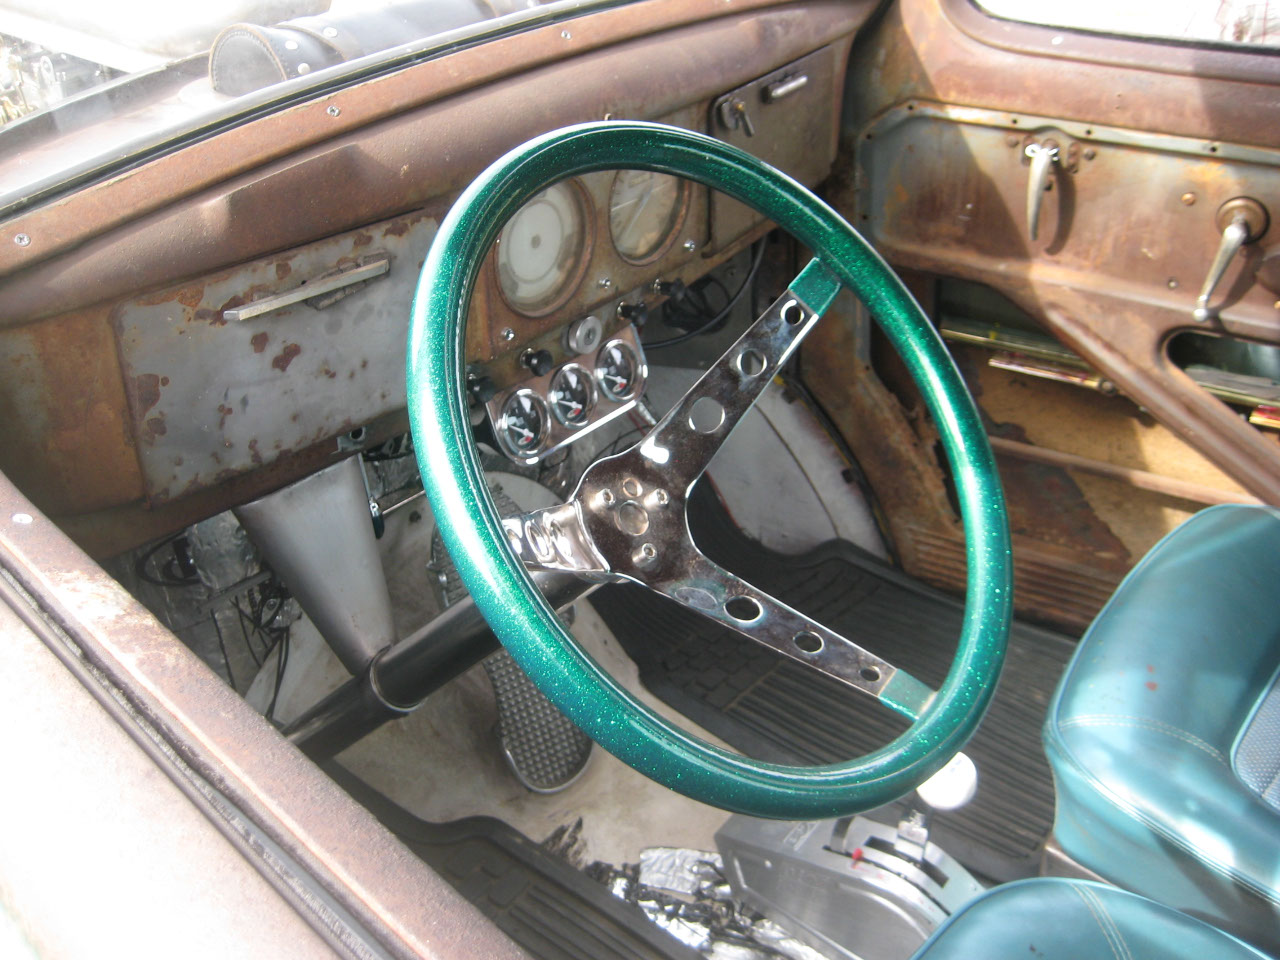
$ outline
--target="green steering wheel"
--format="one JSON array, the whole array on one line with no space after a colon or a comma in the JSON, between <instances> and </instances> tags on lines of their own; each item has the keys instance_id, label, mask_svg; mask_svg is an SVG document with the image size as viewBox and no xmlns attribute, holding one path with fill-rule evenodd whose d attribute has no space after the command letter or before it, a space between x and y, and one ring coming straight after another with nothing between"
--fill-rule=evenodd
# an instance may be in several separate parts
<instances>
[{"instance_id":1,"label":"green steering wheel","mask_svg":"<svg viewBox=\"0 0 1280 960\"><path fill-rule=\"evenodd\" d=\"M901 797L937 771L972 736L991 698L1003 661L1011 609L1011 563L1003 497L985 431L954 365L915 301L879 256L838 214L794 180L728 144L691 132L648 122L604 122L573 126L533 139L497 160L466 189L445 219L427 255L413 306L407 357L408 407L421 474L441 535L463 579L495 634L548 698L597 742L641 773L692 798L732 811L772 818L808 819L862 812ZM634 448L592 464L567 504L503 521L489 493L471 434L465 379L464 330L477 275L503 224L533 195L559 179L614 168L643 169L690 178L753 206L818 254L781 297ZM858 296L899 352L935 418L954 477L965 526L968 568L967 607L955 660L940 690L934 690L714 565L691 544L684 512L685 496L720 444L844 285ZM674 727L630 695L579 648L531 578L528 567L573 571L587 580L638 581L799 661L810 663L914 720L910 729L886 746L848 763L797 768L761 762L720 749Z\"/></svg>"}]
</instances>

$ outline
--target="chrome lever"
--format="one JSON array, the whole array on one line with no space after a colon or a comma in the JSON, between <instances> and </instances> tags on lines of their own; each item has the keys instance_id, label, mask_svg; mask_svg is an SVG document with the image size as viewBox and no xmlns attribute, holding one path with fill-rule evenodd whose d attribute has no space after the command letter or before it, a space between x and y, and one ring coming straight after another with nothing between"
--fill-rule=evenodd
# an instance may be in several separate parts
<instances>
[{"instance_id":1,"label":"chrome lever","mask_svg":"<svg viewBox=\"0 0 1280 960\"><path fill-rule=\"evenodd\" d=\"M1050 139L1040 143L1034 142L1027 145L1024 150L1025 154L1031 161L1027 192L1027 223L1030 239L1034 241L1038 236L1038 228L1043 199L1053 164L1060 161L1061 154L1057 142Z\"/></svg>"},{"instance_id":2,"label":"chrome lever","mask_svg":"<svg viewBox=\"0 0 1280 960\"><path fill-rule=\"evenodd\" d=\"M1206 322L1216 316L1217 311L1209 306L1209 301L1233 259L1245 244L1255 241L1266 232L1269 219L1266 209L1253 198L1239 197L1228 201L1219 208L1217 219L1218 228L1222 231L1222 237L1197 300L1192 315L1197 322Z\"/></svg>"}]
</instances>

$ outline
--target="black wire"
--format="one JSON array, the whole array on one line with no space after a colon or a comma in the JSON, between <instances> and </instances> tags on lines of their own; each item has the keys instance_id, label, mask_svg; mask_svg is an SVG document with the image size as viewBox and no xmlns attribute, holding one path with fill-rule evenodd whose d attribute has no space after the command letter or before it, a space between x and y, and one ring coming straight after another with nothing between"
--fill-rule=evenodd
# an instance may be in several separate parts
<instances>
[{"instance_id":1,"label":"black wire","mask_svg":"<svg viewBox=\"0 0 1280 960\"><path fill-rule=\"evenodd\" d=\"M271 700L266 710L265 717L269 722L274 722L274 713L281 690L288 659L289 649L289 634L286 629L277 646L279 650L275 684Z\"/></svg>"},{"instance_id":2,"label":"black wire","mask_svg":"<svg viewBox=\"0 0 1280 960\"><path fill-rule=\"evenodd\" d=\"M752 288L766 249L766 243L763 239L757 242L751 266L743 283L720 311L698 327L683 334L663 340L641 343L646 350L660 349L682 343L713 328L727 317L748 290Z\"/></svg>"}]
</instances>

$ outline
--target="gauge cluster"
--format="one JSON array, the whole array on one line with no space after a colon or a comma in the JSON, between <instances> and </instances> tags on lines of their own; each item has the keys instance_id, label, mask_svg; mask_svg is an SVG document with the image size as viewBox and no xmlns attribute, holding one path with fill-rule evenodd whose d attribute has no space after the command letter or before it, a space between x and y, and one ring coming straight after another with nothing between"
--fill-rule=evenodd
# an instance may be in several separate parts
<instances>
[{"instance_id":1,"label":"gauge cluster","mask_svg":"<svg viewBox=\"0 0 1280 960\"><path fill-rule=\"evenodd\" d=\"M534 377L494 396L485 404L490 424L504 454L521 464L533 464L634 408L643 391L648 369L634 327L624 327L594 351L573 358L542 375Z\"/></svg>"}]
</instances>

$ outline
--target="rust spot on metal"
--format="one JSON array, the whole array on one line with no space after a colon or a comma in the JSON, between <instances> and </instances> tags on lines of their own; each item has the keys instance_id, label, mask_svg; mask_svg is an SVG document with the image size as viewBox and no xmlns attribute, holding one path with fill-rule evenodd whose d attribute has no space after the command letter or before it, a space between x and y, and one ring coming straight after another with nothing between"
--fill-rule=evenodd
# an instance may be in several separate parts
<instances>
[{"instance_id":1,"label":"rust spot on metal","mask_svg":"<svg viewBox=\"0 0 1280 960\"><path fill-rule=\"evenodd\" d=\"M330 379L335 379L337 376L336 372L331 369L326 365L321 371L323 375Z\"/></svg>"},{"instance_id":2,"label":"rust spot on metal","mask_svg":"<svg viewBox=\"0 0 1280 960\"><path fill-rule=\"evenodd\" d=\"M411 227L411 222L407 220L401 220L393 223L386 228L384 232L386 236L401 237L408 233Z\"/></svg>"},{"instance_id":3,"label":"rust spot on metal","mask_svg":"<svg viewBox=\"0 0 1280 960\"><path fill-rule=\"evenodd\" d=\"M353 247L356 248L367 246L372 243L373 237L367 233L362 232L355 235L353 242Z\"/></svg>"},{"instance_id":4,"label":"rust spot on metal","mask_svg":"<svg viewBox=\"0 0 1280 960\"><path fill-rule=\"evenodd\" d=\"M160 399L160 377L155 374L142 374L135 378L135 390L138 402L140 414L144 414L157 404Z\"/></svg>"},{"instance_id":5,"label":"rust spot on metal","mask_svg":"<svg viewBox=\"0 0 1280 960\"><path fill-rule=\"evenodd\" d=\"M166 376L162 376L160 379L160 386L163 387L168 386L170 382L170 378Z\"/></svg>"},{"instance_id":6,"label":"rust spot on metal","mask_svg":"<svg viewBox=\"0 0 1280 960\"><path fill-rule=\"evenodd\" d=\"M292 265L287 261L280 261L275 264L275 271L277 280L284 280L292 273Z\"/></svg>"},{"instance_id":7,"label":"rust spot on metal","mask_svg":"<svg viewBox=\"0 0 1280 960\"><path fill-rule=\"evenodd\" d=\"M167 426L163 417L155 417L147 419L146 424L147 431L151 436L147 439L152 439L156 436L163 435L167 432Z\"/></svg>"},{"instance_id":8,"label":"rust spot on metal","mask_svg":"<svg viewBox=\"0 0 1280 960\"><path fill-rule=\"evenodd\" d=\"M293 359L301 353L301 348L298 344L292 343L286 343L280 354L273 358L271 366L283 372L286 371Z\"/></svg>"},{"instance_id":9,"label":"rust spot on metal","mask_svg":"<svg viewBox=\"0 0 1280 960\"><path fill-rule=\"evenodd\" d=\"M196 310L193 319L198 322L205 323L213 323L221 318L217 312L209 308L201 308Z\"/></svg>"},{"instance_id":10,"label":"rust spot on metal","mask_svg":"<svg viewBox=\"0 0 1280 960\"><path fill-rule=\"evenodd\" d=\"M368 365L368 359L362 359L360 369L365 369Z\"/></svg>"},{"instance_id":11,"label":"rust spot on metal","mask_svg":"<svg viewBox=\"0 0 1280 960\"><path fill-rule=\"evenodd\" d=\"M295 422L299 421L300 417L300 413L296 411L290 417L291 422Z\"/></svg>"},{"instance_id":12,"label":"rust spot on metal","mask_svg":"<svg viewBox=\"0 0 1280 960\"><path fill-rule=\"evenodd\" d=\"M188 308L193 309L197 308L201 302L203 297L203 289L191 288L185 288L177 293L175 298L177 302Z\"/></svg>"},{"instance_id":13,"label":"rust spot on metal","mask_svg":"<svg viewBox=\"0 0 1280 960\"><path fill-rule=\"evenodd\" d=\"M225 404L219 404L218 408L217 408L220 415L219 425L219 431L224 428L227 417L233 414L234 412L233 408Z\"/></svg>"},{"instance_id":14,"label":"rust spot on metal","mask_svg":"<svg viewBox=\"0 0 1280 960\"><path fill-rule=\"evenodd\" d=\"M1148 690L1153 691L1157 689L1158 685L1155 681L1147 681L1144 685Z\"/></svg>"},{"instance_id":15,"label":"rust spot on metal","mask_svg":"<svg viewBox=\"0 0 1280 960\"><path fill-rule=\"evenodd\" d=\"M251 344L255 353L262 353L265 349L269 339L269 335L265 332L260 332L251 337Z\"/></svg>"},{"instance_id":16,"label":"rust spot on metal","mask_svg":"<svg viewBox=\"0 0 1280 960\"><path fill-rule=\"evenodd\" d=\"M259 465L263 463L263 458L258 449L258 442L257 438L252 438L248 444L248 449L250 453L250 459L255 465Z\"/></svg>"}]
</instances>

